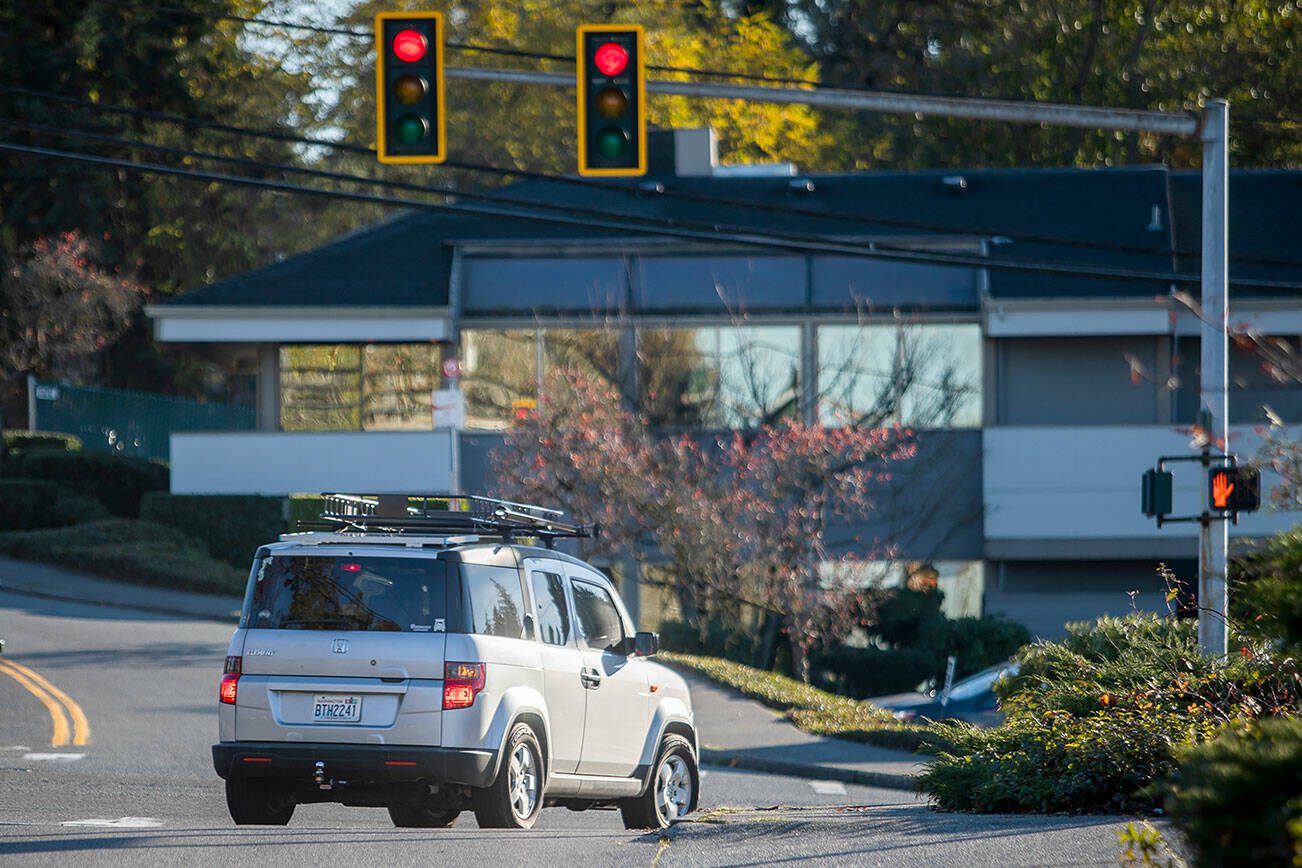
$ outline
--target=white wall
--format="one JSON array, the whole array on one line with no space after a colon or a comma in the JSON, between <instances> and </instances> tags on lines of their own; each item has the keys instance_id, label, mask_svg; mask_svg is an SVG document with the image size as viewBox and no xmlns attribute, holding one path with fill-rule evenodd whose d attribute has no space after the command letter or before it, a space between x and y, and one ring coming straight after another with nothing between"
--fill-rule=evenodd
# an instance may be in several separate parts
<instances>
[{"instance_id":1,"label":"white wall","mask_svg":"<svg viewBox=\"0 0 1302 868\"><path fill-rule=\"evenodd\" d=\"M454 438L450 431L422 431L418 432L357 432L179 433L171 435L171 493L252 494L281 495L306 492L413 493L450 491L453 482Z\"/></svg>"},{"instance_id":2,"label":"white wall","mask_svg":"<svg viewBox=\"0 0 1302 868\"><path fill-rule=\"evenodd\" d=\"M1157 530L1155 520L1142 515L1140 490L1142 471L1154 466L1158 456L1191 454L1189 434L1158 426L1120 426L1116 427L990 427L983 432L985 527L986 539L1051 539L1197 537L1197 524L1171 524ZM1280 513L1269 510L1264 502L1277 477L1263 473L1263 511L1241 516L1239 524L1230 528L1231 536L1265 536L1302 522L1301 512ZM1167 466L1175 474L1174 514L1196 514L1206 493L1206 473L1196 464L1180 463ZM1251 428L1234 428L1230 448L1243 459L1252 457L1261 441Z\"/></svg>"}]
</instances>

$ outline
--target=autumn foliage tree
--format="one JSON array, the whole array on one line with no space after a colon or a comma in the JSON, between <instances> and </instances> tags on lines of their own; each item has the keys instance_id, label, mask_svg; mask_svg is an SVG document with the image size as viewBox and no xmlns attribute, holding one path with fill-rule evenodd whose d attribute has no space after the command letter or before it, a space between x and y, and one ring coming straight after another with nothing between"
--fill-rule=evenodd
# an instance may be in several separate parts
<instances>
[{"instance_id":1,"label":"autumn foliage tree","mask_svg":"<svg viewBox=\"0 0 1302 868\"><path fill-rule=\"evenodd\" d=\"M701 625L707 617L735 616L740 605L754 606L781 620L786 628L794 672L807 680L809 651L843 637L853 624L853 598L864 591L856 562L880 552L889 541L859 541L849 550L829 543L828 528L838 518L868 514L894 463L913 457L911 433L896 427L827 427L792 420L719 438L661 435L623 404L615 387L570 369L551 376L535 420L510 430L493 464L505 496L563 504L578 520L599 522L603 528L587 554L608 557L622 552L661 563L689 621Z\"/></svg>"},{"instance_id":2,"label":"autumn foliage tree","mask_svg":"<svg viewBox=\"0 0 1302 868\"><path fill-rule=\"evenodd\" d=\"M45 376L76 377L84 372L93 356L104 349L128 327L143 298L144 289L124 274L102 269L94 263L94 252L85 238L71 231L52 238L40 238L20 251L18 256L6 262L0 273L0 383L6 396L16 387L18 379L29 373Z\"/></svg>"}]
</instances>

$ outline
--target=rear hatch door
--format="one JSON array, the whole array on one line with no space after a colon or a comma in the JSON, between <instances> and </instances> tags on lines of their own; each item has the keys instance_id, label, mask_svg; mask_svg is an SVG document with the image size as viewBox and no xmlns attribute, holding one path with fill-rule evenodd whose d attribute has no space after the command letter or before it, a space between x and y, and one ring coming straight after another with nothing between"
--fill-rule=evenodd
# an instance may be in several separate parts
<instances>
[{"instance_id":1,"label":"rear hatch door","mask_svg":"<svg viewBox=\"0 0 1302 868\"><path fill-rule=\"evenodd\" d=\"M236 706L235 733L236 740L372 744L440 745L448 564L430 552L407 553L379 548L362 553L309 550L276 551L259 561L241 623L246 628Z\"/></svg>"}]
</instances>

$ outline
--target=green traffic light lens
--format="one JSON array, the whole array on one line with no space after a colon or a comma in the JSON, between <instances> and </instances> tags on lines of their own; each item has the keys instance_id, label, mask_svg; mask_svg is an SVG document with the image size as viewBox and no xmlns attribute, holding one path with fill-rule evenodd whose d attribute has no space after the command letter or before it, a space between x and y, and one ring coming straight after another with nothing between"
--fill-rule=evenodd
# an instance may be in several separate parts
<instances>
[{"instance_id":1,"label":"green traffic light lens","mask_svg":"<svg viewBox=\"0 0 1302 868\"><path fill-rule=\"evenodd\" d=\"M428 88L424 79L416 75L404 74L395 80L393 86L393 92L397 101L405 105L415 105L425 98L428 93Z\"/></svg>"},{"instance_id":2,"label":"green traffic light lens","mask_svg":"<svg viewBox=\"0 0 1302 868\"><path fill-rule=\"evenodd\" d=\"M628 97L620 88L608 87L598 93L595 100L596 109L601 116L611 120L623 114L628 108Z\"/></svg>"},{"instance_id":3,"label":"green traffic light lens","mask_svg":"<svg viewBox=\"0 0 1302 868\"><path fill-rule=\"evenodd\" d=\"M425 120L413 114L405 114L398 117L394 123L394 137L400 144L413 145L421 141L426 135L428 131L428 125Z\"/></svg>"},{"instance_id":4,"label":"green traffic light lens","mask_svg":"<svg viewBox=\"0 0 1302 868\"><path fill-rule=\"evenodd\" d=\"M597 132L595 142L598 153L605 158L612 159L623 155L628 151L629 137L623 130L613 126L604 128Z\"/></svg>"}]
</instances>

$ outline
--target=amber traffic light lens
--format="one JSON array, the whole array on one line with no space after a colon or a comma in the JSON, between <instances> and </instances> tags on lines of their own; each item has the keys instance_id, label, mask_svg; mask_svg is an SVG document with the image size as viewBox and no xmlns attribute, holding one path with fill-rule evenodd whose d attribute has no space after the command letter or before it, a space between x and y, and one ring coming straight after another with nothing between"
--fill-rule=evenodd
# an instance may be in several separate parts
<instances>
[{"instance_id":1,"label":"amber traffic light lens","mask_svg":"<svg viewBox=\"0 0 1302 868\"><path fill-rule=\"evenodd\" d=\"M425 98L428 93L428 88L424 79L415 75L407 74L399 77L394 81L393 88L394 95L399 102L406 105L415 105Z\"/></svg>"},{"instance_id":2,"label":"amber traffic light lens","mask_svg":"<svg viewBox=\"0 0 1302 868\"><path fill-rule=\"evenodd\" d=\"M595 102L598 113L605 118L612 119L624 114L628 107L628 99L626 94L617 87L608 87L598 93Z\"/></svg>"}]
</instances>

